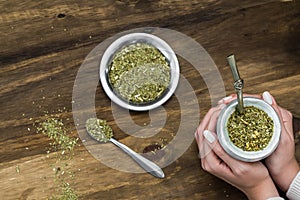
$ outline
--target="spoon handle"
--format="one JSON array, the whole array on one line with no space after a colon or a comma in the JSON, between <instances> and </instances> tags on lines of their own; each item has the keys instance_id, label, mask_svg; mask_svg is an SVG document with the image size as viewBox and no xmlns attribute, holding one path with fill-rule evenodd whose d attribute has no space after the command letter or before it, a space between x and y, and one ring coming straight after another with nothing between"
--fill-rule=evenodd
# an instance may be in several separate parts
<instances>
[{"instance_id":1,"label":"spoon handle","mask_svg":"<svg viewBox=\"0 0 300 200\"><path fill-rule=\"evenodd\" d=\"M133 159L144 169L149 173L156 177L160 178L164 178L165 177L164 173L160 167L151 161L145 158L128 147L127 146L112 138L111 137L110 141L121 149L126 153Z\"/></svg>"}]
</instances>

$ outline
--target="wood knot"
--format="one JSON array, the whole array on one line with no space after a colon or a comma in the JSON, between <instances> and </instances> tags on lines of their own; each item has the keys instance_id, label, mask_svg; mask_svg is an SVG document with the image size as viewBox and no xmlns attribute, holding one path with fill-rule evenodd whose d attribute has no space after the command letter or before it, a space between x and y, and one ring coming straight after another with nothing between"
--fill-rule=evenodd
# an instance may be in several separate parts
<instances>
[{"instance_id":1,"label":"wood knot","mask_svg":"<svg viewBox=\"0 0 300 200\"><path fill-rule=\"evenodd\" d=\"M66 15L62 13L59 13L57 16L57 18L64 18Z\"/></svg>"},{"instance_id":2,"label":"wood knot","mask_svg":"<svg viewBox=\"0 0 300 200\"><path fill-rule=\"evenodd\" d=\"M146 146L143 151L145 157L151 160L159 160L165 155L164 151L160 150L162 149L162 146L158 144L153 144Z\"/></svg>"}]
</instances>

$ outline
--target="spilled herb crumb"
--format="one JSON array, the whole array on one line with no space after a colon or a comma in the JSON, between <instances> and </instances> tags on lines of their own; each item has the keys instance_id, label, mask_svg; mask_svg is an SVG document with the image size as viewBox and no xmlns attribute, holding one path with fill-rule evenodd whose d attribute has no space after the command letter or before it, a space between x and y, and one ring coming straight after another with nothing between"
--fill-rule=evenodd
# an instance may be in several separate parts
<instances>
[{"instance_id":1,"label":"spilled herb crumb","mask_svg":"<svg viewBox=\"0 0 300 200\"><path fill-rule=\"evenodd\" d=\"M47 118L45 121L40 123L39 127L37 127L38 132L40 132L47 136L48 138L52 140L50 144L53 147L58 150L65 151L72 151L77 143L78 139L79 138L73 138L69 136L68 137L67 131L63 124L62 120L61 120L54 118Z\"/></svg>"},{"instance_id":2,"label":"spilled herb crumb","mask_svg":"<svg viewBox=\"0 0 300 200\"><path fill-rule=\"evenodd\" d=\"M59 193L60 193L59 195L55 195L50 197L49 200L78 200L79 198L75 191L70 185L69 183L65 182L64 182L60 185L59 190L60 190Z\"/></svg>"},{"instance_id":3,"label":"spilled herb crumb","mask_svg":"<svg viewBox=\"0 0 300 200\"><path fill-rule=\"evenodd\" d=\"M19 173L20 173L20 168L17 164L16 168L16 172Z\"/></svg>"},{"instance_id":4,"label":"spilled herb crumb","mask_svg":"<svg viewBox=\"0 0 300 200\"><path fill-rule=\"evenodd\" d=\"M75 192L73 188L71 188L69 183L64 182L63 184L62 182L61 189L61 195L57 198L60 200L76 200L78 199L78 195Z\"/></svg>"},{"instance_id":5,"label":"spilled herb crumb","mask_svg":"<svg viewBox=\"0 0 300 200\"><path fill-rule=\"evenodd\" d=\"M64 125L63 121L57 118L53 117L49 117L44 121L39 123L36 127L38 132L42 133L46 136L51 140L50 145L55 151L53 155L56 155L56 163L49 166L57 165L53 169L54 174L55 178L54 179L54 183L57 187L57 192L60 194L54 194L48 199L55 200L78 200L79 198L74 189L70 186L69 179L74 179L74 174L71 170L67 162L72 157L70 156L78 142L79 138L69 136L67 128ZM47 154L51 153L48 149ZM64 161L64 163L61 162Z\"/></svg>"}]
</instances>

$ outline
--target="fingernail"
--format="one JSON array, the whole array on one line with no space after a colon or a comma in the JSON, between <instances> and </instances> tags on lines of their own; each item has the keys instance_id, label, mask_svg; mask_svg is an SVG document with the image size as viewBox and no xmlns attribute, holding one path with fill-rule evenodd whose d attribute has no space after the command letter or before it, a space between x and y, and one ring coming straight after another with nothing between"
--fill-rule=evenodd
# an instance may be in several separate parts
<instances>
[{"instance_id":1,"label":"fingernail","mask_svg":"<svg viewBox=\"0 0 300 200\"><path fill-rule=\"evenodd\" d=\"M209 130L205 130L203 133L204 137L211 143L213 143L215 141L215 137L214 136Z\"/></svg>"},{"instance_id":2,"label":"fingernail","mask_svg":"<svg viewBox=\"0 0 300 200\"><path fill-rule=\"evenodd\" d=\"M262 95L264 101L271 105L272 105L273 101L272 102L272 98L269 92L267 91L265 91Z\"/></svg>"},{"instance_id":3,"label":"fingernail","mask_svg":"<svg viewBox=\"0 0 300 200\"><path fill-rule=\"evenodd\" d=\"M223 98L223 102L227 101L228 100L232 99L232 96L228 96Z\"/></svg>"},{"instance_id":4,"label":"fingernail","mask_svg":"<svg viewBox=\"0 0 300 200\"><path fill-rule=\"evenodd\" d=\"M224 102L229 100L232 99L232 96L228 96L226 97L225 97L218 101L219 104L224 103Z\"/></svg>"}]
</instances>

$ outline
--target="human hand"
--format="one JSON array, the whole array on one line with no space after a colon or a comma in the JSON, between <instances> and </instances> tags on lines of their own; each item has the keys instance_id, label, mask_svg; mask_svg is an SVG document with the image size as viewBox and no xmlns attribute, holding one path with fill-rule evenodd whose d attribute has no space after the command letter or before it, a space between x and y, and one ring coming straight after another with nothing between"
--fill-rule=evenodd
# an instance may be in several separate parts
<instances>
[{"instance_id":1,"label":"human hand","mask_svg":"<svg viewBox=\"0 0 300 200\"><path fill-rule=\"evenodd\" d=\"M274 98L270 94L269 92L264 92L262 96L260 95L254 95L246 94L245 96L255 97L262 99L273 107L279 116L282 125L281 136L279 144L277 148L272 155L266 158L266 165L268 169L271 176L278 186L285 192L287 191L292 181L296 175L299 171L299 166L295 157L295 147L293 131L292 124L292 114L288 111L278 106ZM220 100L217 104L228 104L233 100L237 98L235 94L233 94Z\"/></svg>"},{"instance_id":2,"label":"human hand","mask_svg":"<svg viewBox=\"0 0 300 200\"><path fill-rule=\"evenodd\" d=\"M221 110L226 104L221 104L216 107L211 108L202 121L196 132L195 137L199 148L202 167L203 169L227 182L236 187L246 194L249 199L266 199L278 196L278 193L274 184L270 176L266 167L260 162L248 163L236 160L227 154L220 145L218 141L215 133L217 121L219 115Z\"/></svg>"},{"instance_id":3,"label":"human hand","mask_svg":"<svg viewBox=\"0 0 300 200\"><path fill-rule=\"evenodd\" d=\"M295 157L295 147L293 130L292 121L292 114L288 111L278 106L274 98L270 94L268 91L263 94L263 99L268 103L275 109L279 116L282 125L281 136L279 144L277 148L272 155L266 158L266 165L273 179L280 188L285 192L287 191L291 183L296 175L299 171L299 166Z\"/></svg>"}]
</instances>

